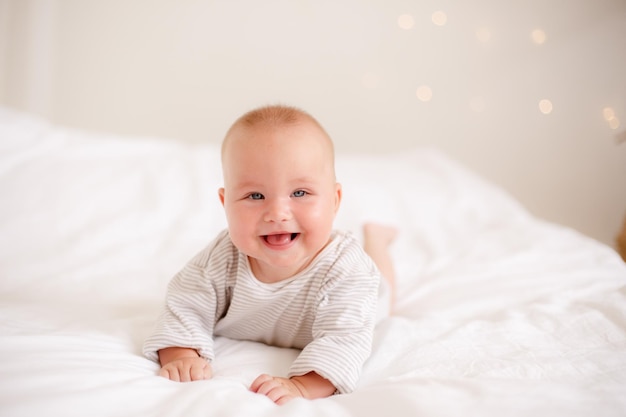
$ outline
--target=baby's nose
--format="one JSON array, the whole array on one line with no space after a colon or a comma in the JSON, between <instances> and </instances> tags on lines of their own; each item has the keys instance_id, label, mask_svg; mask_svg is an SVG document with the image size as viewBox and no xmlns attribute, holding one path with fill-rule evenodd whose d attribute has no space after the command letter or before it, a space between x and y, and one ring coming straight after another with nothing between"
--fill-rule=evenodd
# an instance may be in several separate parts
<instances>
[{"instance_id":1,"label":"baby's nose","mask_svg":"<svg viewBox=\"0 0 626 417\"><path fill-rule=\"evenodd\" d=\"M289 204L281 199L271 201L268 205L268 208L264 217L264 220L268 222L280 222L290 220L292 216L291 211Z\"/></svg>"}]
</instances>

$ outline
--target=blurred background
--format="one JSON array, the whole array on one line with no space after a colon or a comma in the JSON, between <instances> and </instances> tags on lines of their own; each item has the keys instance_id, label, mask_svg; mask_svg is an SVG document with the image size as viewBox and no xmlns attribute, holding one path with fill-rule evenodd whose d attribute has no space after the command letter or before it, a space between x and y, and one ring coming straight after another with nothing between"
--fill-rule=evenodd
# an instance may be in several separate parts
<instances>
[{"instance_id":1,"label":"blurred background","mask_svg":"<svg viewBox=\"0 0 626 417\"><path fill-rule=\"evenodd\" d=\"M626 212L626 0L479 0L473 1L343 0L265 0L0 0L0 104L43 117L56 124L129 136L154 136L184 141L219 143L228 126L242 113L258 105L280 103L295 105L312 113L334 138L338 152L396 152L419 146L436 147L490 181L502 187L538 217L576 229L613 247Z\"/></svg>"}]
</instances>

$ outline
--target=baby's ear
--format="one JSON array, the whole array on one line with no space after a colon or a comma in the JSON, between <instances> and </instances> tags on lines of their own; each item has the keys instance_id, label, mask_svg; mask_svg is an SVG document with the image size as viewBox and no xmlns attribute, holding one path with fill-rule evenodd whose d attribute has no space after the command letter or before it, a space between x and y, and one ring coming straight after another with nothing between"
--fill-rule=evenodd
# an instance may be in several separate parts
<instances>
[{"instance_id":1,"label":"baby's ear","mask_svg":"<svg viewBox=\"0 0 626 417\"><path fill-rule=\"evenodd\" d=\"M339 209L342 197L342 187L340 183L336 183L335 186L335 213L337 213L338 209Z\"/></svg>"},{"instance_id":2,"label":"baby's ear","mask_svg":"<svg viewBox=\"0 0 626 417\"><path fill-rule=\"evenodd\" d=\"M222 188L219 188L218 192L220 201L222 205L224 205L225 197L225 190L222 186Z\"/></svg>"}]
</instances>

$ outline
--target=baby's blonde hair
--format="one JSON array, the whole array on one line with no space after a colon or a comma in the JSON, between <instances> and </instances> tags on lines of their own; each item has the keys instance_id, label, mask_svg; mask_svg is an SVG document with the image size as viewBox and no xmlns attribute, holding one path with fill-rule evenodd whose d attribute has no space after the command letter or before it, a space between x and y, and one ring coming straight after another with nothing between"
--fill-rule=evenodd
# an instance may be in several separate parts
<instances>
[{"instance_id":1,"label":"baby's blonde hair","mask_svg":"<svg viewBox=\"0 0 626 417\"><path fill-rule=\"evenodd\" d=\"M263 123L271 125L282 125L295 123L303 118L313 119L309 114L302 110L294 107L281 105L270 105L251 110L240 117L233 125L242 125L247 127L251 127Z\"/></svg>"},{"instance_id":2,"label":"baby's blonde hair","mask_svg":"<svg viewBox=\"0 0 626 417\"><path fill-rule=\"evenodd\" d=\"M229 131L238 126L247 127L253 127L260 124L266 124L270 126L277 126L294 124L304 120L307 120L313 123L328 136L326 132L319 122L315 118L305 111L296 107L283 105L268 105L251 110L240 117L234 122Z\"/></svg>"},{"instance_id":3,"label":"baby's blonde hair","mask_svg":"<svg viewBox=\"0 0 626 417\"><path fill-rule=\"evenodd\" d=\"M263 125L270 127L277 127L293 125L305 121L313 123L323 134L328 140L334 160L334 147L331 138L323 127L315 118L305 111L296 107L284 105L267 105L249 111L237 119L228 130L222 143L222 156L223 156L227 140L232 132L238 128L252 128Z\"/></svg>"}]
</instances>

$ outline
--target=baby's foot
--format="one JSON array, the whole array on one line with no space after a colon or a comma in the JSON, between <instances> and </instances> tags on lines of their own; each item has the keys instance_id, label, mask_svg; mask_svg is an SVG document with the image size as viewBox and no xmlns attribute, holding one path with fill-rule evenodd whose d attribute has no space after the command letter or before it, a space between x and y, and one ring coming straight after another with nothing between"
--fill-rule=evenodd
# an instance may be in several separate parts
<instances>
[{"instance_id":1,"label":"baby's foot","mask_svg":"<svg viewBox=\"0 0 626 417\"><path fill-rule=\"evenodd\" d=\"M395 227L377 223L365 223L363 226L364 244L368 246L375 246L387 248L395 239L399 231Z\"/></svg>"},{"instance_id":2,"label":"baby's foot","mask_svg":"<svg viewBox=\"0 0 626 417\"><path fill-rule=\"evenodd\" d=\"M364 250L372 259L389 285L390 291L390 314L393 309L393 305L395 304L396 292L395 272L389 248L391 244L398 234L398 230L394 227L376 223L367 223L363 225L364 243Z\"/></svg>"}]
</instances>

